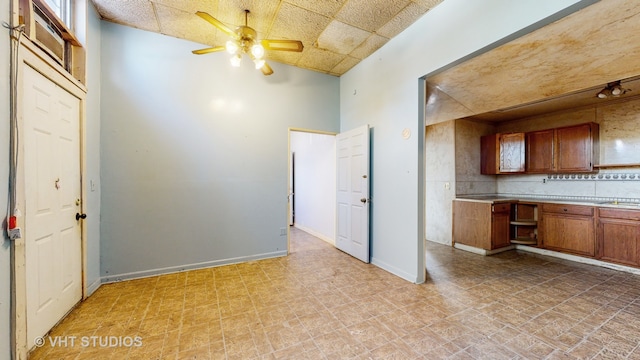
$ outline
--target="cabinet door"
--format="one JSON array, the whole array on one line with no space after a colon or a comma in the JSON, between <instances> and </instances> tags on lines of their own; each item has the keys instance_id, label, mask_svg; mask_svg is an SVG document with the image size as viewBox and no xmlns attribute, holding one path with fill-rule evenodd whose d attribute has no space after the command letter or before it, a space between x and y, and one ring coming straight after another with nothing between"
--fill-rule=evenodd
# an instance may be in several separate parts
<instances>
[{"instance_id":1,"label":"cabinet door","mask_svg":"<svg viewBox=\"0 0 640 360\"><path fill-rule=\"evenodd\" d=\"M511 173L524 172L525 168L525 133L510 133L508 134L500 134L499 138L500 144L499 173Z\"/></svg>"},{"instance_id":2,"label":"cabinet door","mask_svg":"<svg viewBox=\"0 0 640 360\"><path fill-rule=\"evenodd\" d=\"M491 250L491 227L492 205L489 203L484 203L465 201L453 200L453 242L487 250Z\"/></svg>"},{"instance_id":3,"label":"cabinet door","mask_svg":"<svg viewBox=\"0 0 640 360\"><path fill-rule=\"evenodd\" d=\"M492 231L491 248L494 249L500 248L511 245L509 232L510 228L510 212L508 209L507 211L495 212L492 215ZM506 205L510 207L510 203Z\"/></svg>"},{"instance_id":4,"label":"cabinet door","mask_svg":"<svg viewBox=\"0 0 640 360\"><path fill-rule=\"evenodd\" d=\"M526 172L531 173L546 173L553 172L554 164L554 158L553 154L554 148L554 129L545 130L526 133Z\"/></svg>"},{"instance_id":5,"label":"cabinet door","mask_svg":"<svg viewBox=\"0 0 640 360\"><path fill-rule=\"evenodd\" d=\"M599 222L598 236L599 242L599 259L634 266L640 266L639 244L640 240L640 222L625 220L601 218Z\"/></svg>"},{"instance_id":6,"label":"cabinet door","mask_svg":"<svg viewBox=\"0 0 640 360\"><path fill-rule=\"evenodd\" d=\"M505 173L513 173L524 172L525 140L525 133L508 133L506 134L494 134L481 137L481 174L490 175Z\"/></svg>"},{"instance_id":7,"label":"cabinet door","mask_svg":"<svg viewBox=\"0 0 640 360\"><path fill-rule=\"evenodd\" d=\"M556 156L556 171L561 173L564 172L589 172L593 171L594 143L592 136L592 131L595 126L597 129L597 124L583 124L581 125L556 129L557 152L555 152Z\"/></svg>"},{"instance_id":8,"label":"cabinet door","mask_svg":"<svg viewBox=\"0 0 640 360\"><path fill-rule=\"evenodd\" d=\"M541 226L543 246L548 249L578 254L591 257L595 256L595 233L593 217L579 216L569 216L561 214L551 213L543 213Z\"/></svg>"}]
</instances>

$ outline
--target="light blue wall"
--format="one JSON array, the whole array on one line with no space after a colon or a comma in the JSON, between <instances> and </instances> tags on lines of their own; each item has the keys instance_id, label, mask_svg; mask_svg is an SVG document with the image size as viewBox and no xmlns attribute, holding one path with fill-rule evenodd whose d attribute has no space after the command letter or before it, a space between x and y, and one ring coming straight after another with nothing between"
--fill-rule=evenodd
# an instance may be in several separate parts
<instances>
[{"instance_id":1,"label":"light blue wall","mask_svg":"<svg viewBox=\"0 0 640 360\"><path fill-rule=\"evenodd\" d=\"M10 323L11 279L10 262L10 243L6 236L6 210L8 198L8 176L9 170L8 166L9 152L9 77L10 69L9 60L10 46L8 30L1 28L2 34L0 41L0 160L0 195L0 222L2 223L0 239L0 359L10 359L10 344ZM10 9L9 0L0 0L0 23L10 23Z\"/></svg>"},{"instance_id":2,"label":"light blue wall","mask_svg":"<svg viewBox=\"0 0 640 360\"><path fill-rule=\"evenodd\" d=\"M100 205L100 98L101 34L101 21L91 2L88 2L87 40L87 87L85 133L85 173L87 178L83 180L88 186L84 187L89 190L84 197L84 209L88 216L84 223L86 227L87 261L86 275L87 281L87 293L91 294L100 284Z\"/></svg>"},{"instance_id":3,"label":"light blue wall","mask_svg":"<svg viewBox=\"0 0 640 360\"><path fill-rule=\"evenodd\" d=\"M339 125L339 78L273 63L274 75L265 77L245 60L241 68L232 68L225 52L198 56L190 53L203 45L103 22L101 51L101 174L102 178L101 271L104 280L108 281L188 268L285 254L288 242L280 230L287 227L287 199L288 127L295 127L337 132Z\"/></svg>"},{"instance_id":4,"label":"light blue wall","mask_svg":"<svg viewBox=\"0 0 640 360\"><path fill-rule=\"evenodd\" d=\"M419 123L419 104L425 100L419 97L419 78L451 64L513 34L531 31L528 27L539 22L539 26L568 13L564 9L573 5L585 6L595 1L561 0L487 0L483 1L447 0L429 12L409 28L340 78L340 107L341 130L348 130L367 123L372 126L372 214L371 251L373 263L411 281L423 281L422 251L424 222L420 215L422 204L419 177L425 167L418 155L423 147L424 128ZM405 141L401 135L404 128L411 129L412 137Z\"/></svg>"}]
</instances>

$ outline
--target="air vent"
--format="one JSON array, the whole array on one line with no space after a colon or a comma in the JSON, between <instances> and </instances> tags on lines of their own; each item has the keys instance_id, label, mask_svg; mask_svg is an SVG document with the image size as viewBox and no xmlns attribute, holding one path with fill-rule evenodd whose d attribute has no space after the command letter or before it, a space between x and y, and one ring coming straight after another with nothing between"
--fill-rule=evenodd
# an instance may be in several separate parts
<instances>
[{"instance_id":1,"label":"air vent","mask_svg":"<svg viewBox=\"0 0 640 360\"><path fill-rule=\"evenodd\" d=\"M64 66L65 52L65 42L62 37L61 33L49 18L34 4L35 32L36 43L42 48L55 60L60 64Z\"/></svg>"}]
</instances>

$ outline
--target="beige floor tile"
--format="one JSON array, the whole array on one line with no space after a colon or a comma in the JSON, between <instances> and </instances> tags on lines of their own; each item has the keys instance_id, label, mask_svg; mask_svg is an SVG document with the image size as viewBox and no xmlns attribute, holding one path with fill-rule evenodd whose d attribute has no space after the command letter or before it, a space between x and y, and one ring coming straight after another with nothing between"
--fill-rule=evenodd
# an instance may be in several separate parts
<instances>
[{"instance_id":1,"label":"beige floor tile","mask_svg":"<svg viewBox=\"0 0 640 360\"><path fill-rule=\"evenodd\" d=\"M536 255L511 251L486 257L427 242L427 283L419 285L411 284L370 264L364 264L310 235L292 227L290 256L190 271L104 285L75 309L51 331L48 340L63 336L142 337L141 347L44 346L32 352L30 359L416 359L640 359L640 276Z\"/></svg>"}]
</instances>

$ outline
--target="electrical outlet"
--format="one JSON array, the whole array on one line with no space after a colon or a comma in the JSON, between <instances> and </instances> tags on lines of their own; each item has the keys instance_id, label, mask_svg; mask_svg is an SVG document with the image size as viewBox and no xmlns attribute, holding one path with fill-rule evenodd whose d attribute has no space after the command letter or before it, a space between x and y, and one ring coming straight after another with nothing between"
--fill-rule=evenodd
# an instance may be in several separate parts
<instances>
[{"instance_id":1,"label":"electrical outlet","mask_svg":"<svg viewBox=\"0 0 640 360\"><path fill-rule=\"evenodd\" d=\"M281 236L285 236L287 235L286 230L286 228L280 228L280 234Z\"/></svg>"},{"instance_id":2,"label":"electrical outlet","mask_svg":"<svg viewBox=\"0 0 640 360\"><path fill-rule=\"evenodd\" d=\"M21 228L16 228L12 229L9 229L8 232L9 238L12 240L20 239L21 237Z\"/></svg>"},{"instance_id":3,"label":"electrical outlet","mask_svg":"<svg viewBox=\"0 0 640 360\"><path fill-rule=\"evenodd\" d=\"M450 188L450 184L449 182L445 182L444 184L444 188L447 190L451 189Z\"/></svg>"}]
</instances>

